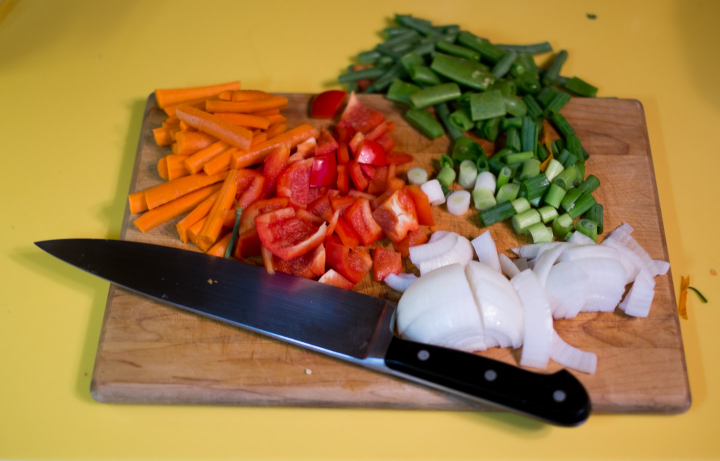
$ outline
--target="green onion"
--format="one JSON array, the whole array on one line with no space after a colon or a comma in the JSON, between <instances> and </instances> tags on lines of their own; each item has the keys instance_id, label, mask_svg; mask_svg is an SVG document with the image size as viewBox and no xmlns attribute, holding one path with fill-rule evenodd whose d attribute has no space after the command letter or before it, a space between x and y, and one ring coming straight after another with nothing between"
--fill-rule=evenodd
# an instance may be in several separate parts
<instances>
[{"instance_id":1,"label":"green onion","mask_svg":"<svg viewBox=\"0 0 720 461\"><path fill-rule=\"evenodd\" d=\"M532 238L533 243L547 243L552 242L553 234L550 228L540 223L537 223L530 226L525 231L530 234Z\"/></svg>"},{"instance_id":2,"label":"green onion","mask_svg":"<svg viewBox=\"0 0 720 461\"><path fill-rule=\"evenodd\" d=\"M519 130L522 126L522 118L520 117L515 117L511 118L507 118L502 120L501 125L501 129L504 130L508 130L514 128Z\"/></svg>"},{"instance_id":3,"label":"green onion","mask_svg":"<svg viewBox=\"0 0 720 461\"><path fill-rule=\"evenodd\" d=\"M553 50L551 45L548 41L540 43L527 45L513 45L501 44L495 45L499 48L505 51L515 51L519 53L541 54L543 53L550 52Z\"/></svg>"},{"instance_id":4,"label":"green onion","mask_svg":"<svg viewBox=\"0 0 720 461\"><path fill-rule=\"evenodd\" d=\"M346 83L363 79L376 79L382 76L387 72L387 68L377 67L370 68L356 71L354 71L341 75L337 78L339 83Z\"/></svg>"},{"instance_id":5,"label":"green onion","mask_svg":"<svg viewBox=\"0 0 720 461\"><path fill-rule=\"evenodd\" d=\"M579 158L582 156L581 148L582 148L580 139L574 134L569 134L571 135L566 136L566 147L569 152Z\"/></svg>"},{"instance_id":6,"label":"green onion","mask_svg":"<svg viewBox=\"0 0 720 461\"><path fill-rule=\"evenodd\" d=\"M543 115L543 111L539 105L533 96L527 93L523 98L527 108L527 115L532 118L537 118Z\"/></svg>"},{"instance_id":7,"label":"green onion","mask_svg":"<svg viewBox=\"0 0 720 461\"><path fill-rule=\"evenodd\" d=\"M495 78L491 73L487 72L486 67L477 62L464 59L439 53L436 53L431 65L431 69L441 75L451 80L476 90L485 91L494 83Z\"/></svg>"},{"instance_id":8,"label":"green onion","mask_svg":"<svg viewBox=\"0 0 720 461\"><path fill-rule=\"evenodd\" d=\"M437 85L418 91L410 96L410 100L415 108L422 108L454 100L460 97L461 93L459 86L455 83L447 83L445 84Z\"/></svg>"},{"instance_id":9,"label":"green onion","mask_svg":"<svg viewBox=\"0 0 720 461\"><path fill-rule=\"evenodd\" d=\"M463 131L468 131L474 127L475 125L468 114L466 109L462 108L450 114L450 122L457 128Z\"/></svg>"},{"instance_id":10,"label":"green onion","mask_svg":"<svg viewBox=\"0 0 720 461\"><path fill-rule=\"evenodd\" d=\"M554 178L553 183L557 185L567 191L571 188L574 182L577 178L578 174L576 166L571 166L565 169Z\"/></svg>"},{"instance_id":11,"label":"green onion","mask_svg":"<svg viewBox=\"0 0 720 461\"><path fill-rule=\"evenodd\" d=\"M449 167L450 168L454 168L455 162L454 164L454 160L449 156L444 154L442 155L441 155L439 163L441 168Z\"/></svg>"},{"instance_id":12,"label":"green onion","mask_svg":"<svg viewBox=\"0 0 720 461\"><path fill-rule=\"evenodd\" d=\"M503 95L506 112L511 115L517 117L522 117L526 115L527 111L527 107L524 101L520 98L514 95Z\"/></svg>"},{"instance_id":13,"label":"green onion","mask_svg":"<svg viewBox=\"0 0 720 461\"><path fill-rule=\"evenodd\" d=\"M570 125L562 114L557 113L552 116L551 120L560 133L561 133L566 140L569 135L574 135L575 133L574 129Z\"/></svg>"},{"instance_id":14,"label":"green onion","mask_svg":"<svg viewBox=\"0 0 720 461\"><path fill-rule=\"evenodd\" d=\"M557 139L552 142L553 152L555 156L560 155L560 154L565 148L565 143L563 139Z\"/></svg>"},{"instance_id":15,"label":"green onion","mask_svg":"<svg viewBox=\"0 0 720 461\"><path fill-rule=\"evenodd\" d=\"M519 179L520 173L521 175L523 164L524 166L524 161L520 162L508 164L508 168L510 168L512 172L514 181L520 183Z\"/></svg>"},{"instance_id":16,"label":"green onion","mask_svg":"<svg viewBox=\"0 0 720 461\"><path fill-rule=\"evenodd\" d=\"M381 58L382 54L376 50L372 50L368 51L362 52L358 54L358 60L359 64L363 65L374 64Z\"/></svg>"},{"instance_id":17,"label":"green onion","mask_svg":"<svg viewBox=\"0 0 720 461\"><path fill-rule=\"evenodd\" d=\"M466 189L472 188L478 175L477 167L474 160L463 160L460 165L459 170L459 175L458 182L460 186Z\"/></svg>"},{"instance_id":18,"label":"green onion","mask_svg":"<svg viewBox=\"0 0 720 461\"><path fill-rule=\"evenodd\" d=\"M521 144L523 152L529 151L530 152L535 152L537 140L537 131L536 126L532 119L527 116L523 118L523 125L521 131Z\"/></svg>"},{"instance_id":19,"label":"green onion","mask_svg":"<svg viewBox=\"0 0 720 461\"><path fill-rule=\"evenodd\" d=\"M493 83L489 89L492 90L498 89L502 92L504 96L512 95L516 95L517 91L517 87L514 80L510 80L502 79L503 80L498 80Z\"/></svg>"},{"instance_id":20,"label":"green onion","mask_svg":"<svg viewBox=\"0 0 720 461\"><path fill-rule=\"evenodd\" d=\"M490 170L489 162L486 156L483 151L483 155L479 156L476 162L477 169L479 173Z\"/></svg>"},{"instance_id":21,"label":"green onion","mask_svg":"<svg viewBox=\"0 0 720 461\"><path fill-rule=\"evenodd\" d=\"M509 183L510 178L512 174L512 172L510 168L506 166L501 169L497 177L496 187L499 189L500 188L505 185ZM518 187L518 191L519 193L519 189Z\"/></svg>"},{"instance_id":22,"label":"green onion","mask_svg":"<svg viewBox=\"0 0 720 461\"><path fill-rule=\"evenodd\" d=\"M552 183L554 178L564 170L563 165L558 161L554 159L551 159L547 166L546 171L545 169L545 174Z\"/></svg>"},{"instance_id":23,"label":"green onion","mask_svg":"<svg viewBox=\"0 0 720 461\"><path fill-rule=\"evenodd\" d=\"M575 165L577 161L577 157L573 154L569 154L569 151L565 150L563 150L564 153L568 153L568 154L565 159L561 162L565 168L568 168Z\"/></svg>"},{"instance_id":24,"label":"green onion","mask_svg":"<svg viewBox=\"0 0 720 461\"><path fill-rule=\"evenodd\" d=\"M523 162L534 157L534 153L531 151L522 152L516 153L506 155L503 159L507 165L516 163Z\"/></svg>"},{"instance_id":25,"label":"green onion","mask_svg":"<svg viewBox=\"0 0 720 461\"><path fill-rule=\"evenodd\" d=\"M425 36L437 34L435 30L434 30L430 21L415 18L409 15L403 15L395 14L395 21L400 24L406 27L416 30Z\"/></svg>"},{"instance_id":26,"label":"green onion","mask_svg":"<svg viewBox=\"0 0 720 461\"><path fill-rule=\"evenodd\" d=\"M592 221L596 223L597 227L597 234L602 234L604 229L603 228L603 206L600 204L596 204L589 209L585 216L585 218Z\"/></svg>"},{"instance_id":27,"label":"green onion","mask_svg":"<svg viewBox=\"0 0 720 461\"><path fill-rule=\"evenodd\" d=\"M446 198L454 192L447 187L443 185L441 185L441 189L446 199L448 199Z\"/></svg>"},{"instance_id":28,"label":"green onion","mask_svg":"<svg viewBox=\"0 0 720 461\"><path fill-rule=\"evenodd\" d=\"M589 194L583 194L575 203L574 207L567 212L574 220L578 218L585 213L597 203L593 196Z\"/></svg>"},{"instance_id":29,"label":"green onion","mask_svg":"<svg viewBox=\"0 0 720 461\"><path fill-rule=\"evenodd\" d=\"M550 102L556 94L560 93L560 90L554 87L544 87L537 96L537 100L543 107L547 107Z\"/></svg>"},{"instance_id":30,"label":"green onion","mask_svg":"<svg viewBox=\"0 0 720 461\"><path fill-rule=\"evenodd\" d=\"M481 211L485 210L490 209L496 206L497 202L492 192L486 189L475 189L472 193L473 200L476 208Z\"/></svg>"},{"instance_id":31,"label":"green onion","mask_svg":"<svg viewBox=\"0 0 720 461\"><path fill-rule=\"evenodd\" d=\"M511 202L504 202L493 207L482 211L478 214L483 227L488 227L496 223L512 217L516 214L516 212Z\"/></svg>"},{"instance_id":32,"label":"green onion","mask_svg":"<svg viewBox=\"0 0 720 461\"><path fill-rule=\"evenodd\" d=\"M405 29L405 31L401 32L395 34L384 42L383 45L390 48L400 45L409 41L419 40L420 36L415 30Z\"/></svg>"},{"instance_id":33,"label":"green onion","mask_svg":"<svg viewBox=\"0 0 720 461\"><path fill-rule=\"evenodd\" d=\"M490 160L488 161L489 171L491 172L495 175L497 176L500 172L505 166L506 165L502 163L494 160Z\"/></svg>"},{"instance_id":34,"label":"green onion","mask_svg":"<svg viewBox=\"0 0 720 461\"><path fill-rule=\"evenodd\" d=\"M572 77L565 83L564 87L570 91L581 96L590 97L596 97L597 92L598 88L593 86L582 80L576 77Z\"/></svg>"},{"instance_id":35,"label":"green onion","mask_svg":"<svg viewBox=\"0 0 720 461\"><path fill-rule=\"evenodd\" d=\"M506 110L503 96L501 90L493 90L482 93L477 93L470 96L471 119L475 121L488 119L498 117L505 116Z\"/></svg>"},{"instance_id":36,"label":"green onion","mask_svg":"<svg viewBox=\"0 0 720 461\"><path fill-rule=\"evenodd\" d=\"M558 212L554 207L550 206L545 206L538 209L539 214L540 212L542 222L547 223L553 220L558 216Z\"/></svg>"},{"instance_id":37,"label":"green onion","mask_svg":"<svg viewBox=\"0 0 720 461\"><path fill-rule=\"evenodd\" d=\"M506 135L506 147L512 148L515 152L519 152L521 148L520 133L519 135L518 129L513 127L508 129Z\"/></svg>"},{"instance_id":38,"label":"green onion","mask_svg":"<svg viewBox=\"0 0 720 461\"><path fill-rule=\"evenodd\" d=\"M407 171L408 182L414 185L421 185L428 181L428 175L426 170L422 168L418 167L414 167Z\"/></svg>"},{"instance_id":39,"label":"green onion","mask_svg":"<svg viewBox=\"0 0 720 461\"><path fill-rule=\"evenodd\" d=\"M412 109L406 112L406 117L410 123L432 139L436 139L440 137L444 134L444 130L438 121L425 109Z\"/></svg>"},{"instance_id":40,"label":"green onion","mask_svg":"<svg viewBox=\"0 0 720 461\"><path fill-rule=\"evenodd\" d=\"M388 87L394 80L401 77L405 73L404 69L400 63L398 63L388 69L386 73L375 81L370 87L375 91L381 91Z\"/></svg>"},{"instance_id":41,"label":"green onion","mask_svg":"<svg viewBox=\"0 0 720 461\"><path fill-rule=\"evenodd\" d=\"M516 184L509 184L509 183L501 186L497 192L496 197L497 203L501 203L509 201L515 200L519 192L520 186Z\"/></svg>"},{"instance_id":42,"label":"green onion","mask_svg":"<svg viewBox=\"0 0 720 461\"><path fill-rule=\"evenodd\" d=\"M542 162L543 162L548 158L550 153L547 150L545 146L541 143L536 144L537 148L536 155L538 159Z\"/></svg>"},{"instance_id":43,"label":"green onion","mask_svg":"<svg viewBox=\"0 0 720 461\"><path fill-rule=\"evenodd\" d=\"M572 237L574 233L575 232L570 231L564 236L564 240L567 241L569 241Z\"/></svg>"},{"instance_id":44,"label":"green onion","mask_svg":"<svg viewBox=\"0 0 720 461\"><path fill-rule=\"evenodd\" d=\"M520 181L524 181L532 177L538 176L540 173L540 168L541 162L536 159L532 158L524 161L522 171L520 175Z\"/></svg>"},{"instance_id":45,"label":"green onion","mask_svg":"<svg viewBox=\"0 0 720 461\"><path fill-rule=\"evenodd\" d=\"M561 187L556 184L551 184L546 195L543 202L555 208L559 208L562 201L566 194L566 191Z\"/></svg>"},{"instance_id":46,"label":"green onion","mask_svg":"<svg viewBox=\"0 0 720 461\"><path fill-rule=\"evenodd\" d=\"M403 81L397 78L393 83L388 90L386 98L392 101L406 104L410 104L409 96L421 90L418 86Z\"/></svg>"},{"instance_id":47,"label":"green onion","mask_svg":"<svg viewBox=\"0 0 720 461\"><path fill-rule=\"evenodd\" d=\"M556 94L546 107L547 113L552 114L558 113L566 104L570 101L571 97L568 93L560 92Z\"/></svg>"},{"instance_id":48,"label":"green onion","mask_svg":"<svg viewBox=\"0 0 720 461\"><path fill-rule=\"evenodd\" d=\"M482 137L494 143L500 132L500 124L503 117L497 117L483 121L479 121L478 125L482 124L478 129Z\"/></svg>"},{"instance_id":49,"label":"green onion","mask_svg":"<svg viewBox=\"0 0 720 461\"><path fill-rule=\"evenodd\" d=\"M576 181L577 179L577 184L579 184L584 181L585 175L585 167L583 164L579 163L575 165L575 166L577 170L577 174Z\"/></svg>"},{"instance_id":50,"label":"green onion","mask_svg":"<svg viewBox=\"0 0 720 461\"><path fill-rule=\"evenodd\" d=\"M523 197L520 197L516 199L511 201L513 207L516 213L519 214L531 209L531 206L527 199Z\"/></svg>"},{"instance_id":51,"label":"green onion","mask_svg":"<svg viewBox=\"0 0 720 461\"><path fill-rule=\"evenodd\" d=\"M513 51L507 51L496 63L492 69L491 73L498 79L503 77L510 69L510 68L515 61L517 57L517 52Z\"/></svg>"},{"instance_id":52,"label":"green onion","mask_svg":"<svg viewBox=\"0 0 720 461\"><path fill-rule=\"evenodd\" d=\"M542 197L540 196L537 197L529 201L530 205L534 208L539 208L540 202Z\"/></svg>"},{"instance_id":53,"label":"green onion","mask_svg":"<svg viewBox=\"0 0 720 461\"><path fill-rule=\"evenodd\" d=\"M451 24L453 25L435 26L433 27L435 30L443 34L459 34L460 30L460 26L455 24Z\"/></svg>"},{"instance_id":54,"label":"green onion","mask_svg":"<svg viewBox=\"0 0 720 461\"><path fill-rule=\"evenodd\" d=\"M462 135L461 137L457 138L453 146L452 159L458 163L464 160L469 160L476 161L480 157L486 157L485 153L481 146L475 141Z\"/></svg>"},{"instance_id":55,"label":"green onion","mask_svg":"<svg viewBox=\"0 0 720 461\"><path fill-rule=\"evenodd\" d=\"M534 209L531 209L515 215L512 219L512 224L515 232L519 234L526 233L528 227L532 225L537 223L541 223L541 219L540 215L538 211Z\"/></svg>"},{"instance_id":56,"label":"green onion","mask_svg":"<svg viewBox=\"0 0 720 461\"><path fill-rule=\"evenodd\" d=\"M448 107L446 103L442 103L435 106L435 111L438 116L447 130L451 138L454 140L464 137L462 131L458 130L450 121L450 113Z\"/></svg>"},{"instance_id":57,"label":"green onion","mask_svg":"<svg viewBox=\"0 0 720 461\"><path fill-rule=\"evenodd\" d=\"M224 258L228 259L231 254L238 234L239 226L243 209L238 207L235 211L236 217L234 226L232 232L231 238L224 255ZM236 206L239 204L235 201Z\"/></svg>"},{"instance_id":58,"label":"green onion","mask_svg":"<svg viewBox=\"0 0 720 461\"><path fill-rule=\"evenodd\" d=\"M544 194L546 190L550 188L550 183L546 176L542 175L539 175L528 179L521 184L521 195L531 201L537 198L540 199Z\"/></svg>"},{"instance_id":59,"label":"green onion","mask_svg":"<svg viewBox=\"0 0 720 461\"><path fill-rule=\"evenodd\" d=\"M700 291L693 287L688 286L688 290L689 289L695 292L700 298L703 303L707 303L708 302L706 298Z\"/></svg>"},{"instance_id":60,"label":"green onion","mask_svg":"<svg viewBox=\"0 0 720 461\"><path fill-rule=\"evenodd\" d=\"M580 198L582 194L577 188L572 187L566 191L566 194L562 200L560 206L567 212L574 208L576 201Z\"/></svg>"},{"instance_id":61,"label":"green onion","mask_svg":"<svg viewBox=\"0 0 720 461\"><path fill-rule=\"evenodd\" d=\"M567 214L563 214L555 218L552 225L553 232L556 237L561 238L571 232L574 226L574 220Z\"/></svg>"},{"instance_id":62,"label":"green onion","mask_svg":"<svg viewBox=\"0 0 720 461\"><path fill-rule=\"evenodd\" d=\"M457 175L453 168L448 166L443 166L436 179L443 185L448 188L454 181Z\"/></svg>"},{"instance_id":63,"label":"green onion","mask_svg":"<svg viewBox=\"0 0 720 461\"><path fill-rule=\"evenodd\" d=\"M543 85L551 85L555 84L559 76L561 69L568 57L568 53L566 50L562 50L557 53L550 67L546 73L543 79Z\"/></svg>"},{"instance_id":64,"label":"green onion","mask_svg":"<svg viewBox=\"0 0 720 461\"><path fill-rule=\"evenodd\" d=\"M480 54L477 52L468 48L443 41L439 41L436 45L437 49L450 55L455 56L466 59L471 60L480 61Z\"/></svg>"},{"instance_id":65,"label":"green onion","mask_svg":"<svg viewBox=\"0 0 720 461\"><path fill-rule=\"evenodd\" d=\"M582 184L578 186L578 191L579 189L582 194L594 192L600 185L600 181L593 175L589 175L585 181Z\"/></svg>"},{"instance_id":66,"label":"green onion","mask_svg":"<svg viewBox=\"0 0 720 461\"><path fill-rule=\"evenodd\" d=\"M577 222L576 229L577 231L589 237L597 243L597 227L596 223L587 219L581 219Z\"/></svg>"},{"instance_id":67,"label":"green onion","mask_svg":"<svg viewBox=\"0 0 720 461\"><path fill-rule=\"evenodd\" d=\"M438 76L429 68L425 66L413 66L408 72L412 80L420 84L425 85L433 86L442 84L442 82Z\"/></svg>"},{"instance_id":68,"label":"green onion","mask_svg":"<svg viewBox=\"0 0 720 461\"><path fill-rule=\"evenodd\" d=\"M537 94L540 89L540 83L537 75L527 73L524 74L516 80L518 87L519 91L525 94L530 94L532 95Z\"/></svg>"},{"instance_id":69,"label":"green onion","mask_svg":"<svg viewBox=\"0 0 720 461\"><path fill-rule=\"evenodd\" d=\"M512 148L508 147L504 147L504 148L498 151L491 156L490 159L498 161L503 161L503 160L507 155L512 154L517 152Z\"/></svg>"}]
</instances>

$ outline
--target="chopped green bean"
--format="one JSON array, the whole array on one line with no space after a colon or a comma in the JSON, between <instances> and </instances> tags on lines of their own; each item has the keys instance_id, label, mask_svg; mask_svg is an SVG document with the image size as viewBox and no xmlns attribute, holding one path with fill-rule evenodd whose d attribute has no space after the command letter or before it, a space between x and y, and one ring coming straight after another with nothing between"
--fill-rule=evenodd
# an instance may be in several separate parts
<instances>
[{"instance_id":1,"label":"chopped green bean","mask_svg":"<svg viewBox=\"0 0 720 461\"><path fill-rule=\"evenodd\" d=\"M494 83L495 78L492 74L486 71L480 63L440 53L436 53L431 65L431 69L441 75L460 84L467 86L474 89L483 91L489 88L490 85Z\"/></svg>"},{"instance_id":2,"label":"chopped green bean","mask_svg":"<svg viewBox=\"0 0 720 461\"><path fill-rule=\"evenodd\" d=\"M461 93L459 86L455 83L448 83L434 86L418 91L410 96L410 100L414 108L422 108L454 100L460 97Z\"/></svg>"},{"instance_id":3,"label":"chopped green bean","mask_svg":"<svg viewBox=\"0 0 720 461\"><path fill-rule=\"evenodd\" d=\"M376 50L370 50L368 51L362 52L358 54L358 60L359 64L367 65L370 64L375 64L382 55L381 53Z\"/></svg>"},{"instance_id":4,"label":"chopped green bean","mask_svg":"<svg viewBox=\"0 0 720 461\"><path fill-rule=\"evenodd\" d=\"M457 39L459 43L480 53L483 58L489 62L495 64L506 54L504 51L492 44L487 40L482 39L466 31L463 31L459 34Z\"/></svg>"},{"instance_id":5,"label":"chopped green bean","mask_svg":"<svg viewBox=\"0 0 720 461\"><path fill-rule=\"evenodd\" d=\"M463 131L468 131L474 127L475 125L468 114L466 109L462 108L450 114L450 122L457 128Z\"/></svg>"},{"instance_id":6,"label":"chopped green bean","mask_svg":"<svg viewBox=\"0 0 720 461\"><path fill-rule=\"evenodd\" d=\"M450 113L446 103L442 103L435 106L435 110L437 115L440 119L448 132L448 133L453 140L457 140L463 136L463 132L459 130L449 121Z\"/></svg>"},{"instance_id":7,"label":"chopped green bean","mask_svg":"<svg viewBox=\"0 0 720 461\"><path fill-rule=\"evenodd\" d=\"M581 96L590 97L596 97L598 88L593 86L577 77L571 77L564 85L565 88L570 91Z\"/></svg>"},{"instance_id":8,"label":"chopped green bean","mask_svg":"<svg viewBox=\"0 0 720 461\"><path fill-rule=\"evenodd\" d=\"M489 119L482 122L478 122L478 124L482 123L482 125L479 129L481 136L486 139L492 142L496 140L499 135L500 131L500 124L503 117L494 117L496 118Z\"/></svg>"},{"instance_id":9,"label":"chopped green bean","mask_svg":"<svg viewBox=\"0 0 720 461\"><path fill-rule=\"evenodd\" d=\"M379 67L370 68L351 72L338 76L338 83L346 83L363 79L376 79L382 76L387 72L387 68Z\"/></svg>"},{"instance_id":10,"label":"chopped green bean","mask_svg":"<svg viewBox=\"0 0 720 461\"><path fill-rule=\"evenodd\" d=\"M480 59L480 54L477 52L468 48L461 46L445 42L446 41L441 41L436 44L437 49L446 53L450 55L460 57L465 59L479 61Z\"/></svg>"},{"instance_id":11,"label":"chopped green bean","mask_svg":"<svg viewBox=\"0 0 720 461\"><path fill-rule=\"evenodd\" d=\"M497 78L501 78L507 74L517 57L517 53L513 50L506 52L504 56L499 60L497 62L492 69L492 74Z\"/></svg>"},{"instance_id":12,"label":"chopped green bean","mask_svg":"<svg viewBox=\"0 0 720 461\"><path fill-rule=\"evenodd\" d=\"M425 66L415 66L410 69L409 73L413 81L421 84L433 86L442 84L441 79L429 68Z\"/></svg>"},{"instance_id":13,"label":"chopped green bean","mask_svg":"<svg viewBox=\"0 0 720 461\"><path fill-rule=\"evenodd\" d=\"M417 31L426 36L438 34L433 28L430 21L420 20L409 15L399 15L395 14L395 21L403 26Z\"/></svg>"},{"instance_id":14,"label":"chopped green bean","mask_svg":"<svg viewBox=\"0 0 720 461\"><path fill-rule=\"evenodd\" d=\"M381 34L384 40L387 40L403 34L411 30L404 27L387 27L383 29L382 34Z\"/></svg>"},{"instance_id":15,"label":"chopped green bean","mask_svg":"<svg viewBox=\"0 0 720 461\"><path fill-rule=\"evenodd\" d=\"M473 121L482 120L503 116L506 114L506 110L503 96L500 90L492 90L486 92L473 94L470 98L471 117Z\"/></svg>"},{"instance_id":16,"label":"chopped green bean","mask_svg":"<svg viewBox=\"0 0 720 461\"><path fill-rule=\"evenodd\" d=\"M388 90L386 98L392 101L406 104L410 104L410 100L409 97L416 92L421 91L419 87L410 83L405 82L397 78L393 83Z\"/></svg>"},{"instance_id":17,"label":"chopped green bean","mask_svg":"<svg viewBox=\"0 0 720 461\"><path fill-rule=\"evenodd\" d=\"M493 90L498 89L506 96L515 95L517 94L517 87L514 80L501 79L494 82L489 89Z\"/></svg>"},{"instance_id":18,"label":"chopped green bean","mask_svg":"<svg viewBox=\"0 0 720 461\"><path fill-rule=\"evenodd\" d=\"M438 121L425 109L412 109L406 112L406 117L410 123L432 139L436 139L440 137L444 134L444 130Z\"/></svg>"},{"instance_id":19,"label":"chopped green bean","mask_svg":"<svg viewBox=\"0 0 720 461\"><path fill-rule=\"evenodd\" d=\"M410 52L402 57L400 61L406 71L406 72L410 73L410 71L413 67L424 66L425 62L423 58L418 54L414 52Z\"/></svg>"},{"instance_id":20,"label":"chopped green bean","mask_svg":"<svg viewBox=\"0 0 720 461\"><path fill-rule=\"evenodd\" d=\"M388 87L395 79L400 78L405 73L404 69L399 62L388 69L386 73L374 82L371 87L375 91L381 91Z\"/></svg>"},{"instance_id":21,"label":"chopped green bean","mask_svg":"<svg viewBox=\"0 0 720 461\"><path fill-rule=\"evenodd\" d=\"M523 98L527 108L527 115L534 119L540 117L543 113L542 109L537 102L533 96L527 93Z\"/></svg>"},{"instance_id":22,"label":"chopped green bean","mask_svg":"<svg viewBox=\"0 0 720 461\"><path fill-rule=\"evenodd\" d=\"M522 117L526 115L527 111L527 107L524 101L520 98L514 95L503 95L506 112L515 117Z\"/></svg>"},{"instance_id":23,"label":"chopped green bean","mask_svg":"<svg viewBox=\"0 0 720 461\"><path fill-rule=\"evenodd\" d=\"M505 51L516 51L517 53L521 53L540 54L553 51L553 49L550 43L546 41L541 43L526 45L517 45L501 44L495 45L499 48Z\"/></svg>"}]
</instances>

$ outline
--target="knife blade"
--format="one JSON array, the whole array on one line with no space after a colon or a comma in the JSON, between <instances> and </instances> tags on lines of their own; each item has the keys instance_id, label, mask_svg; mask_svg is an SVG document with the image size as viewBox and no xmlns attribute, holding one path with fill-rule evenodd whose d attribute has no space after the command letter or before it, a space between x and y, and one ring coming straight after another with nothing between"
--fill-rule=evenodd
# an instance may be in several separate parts
<instances>
[{"instance_id":1,"label":"knife blade","mask_svg":"<svg viewBox=\"0 0 720 461\"><path fill-rule=\"evenodd\" d=\"M111 282L159 301L371 369L445 391L469 400L483 402L560 426L575 426L585 422L591 411L589 396L580 382L565 369L552 374L535 373L481 356L401 339L393 334L396 303L282 273L271 275L263 268L196 252L137 242L88 239L65 239L34 242L44 251L74 266Z\"/></svg>"}]
</instances>

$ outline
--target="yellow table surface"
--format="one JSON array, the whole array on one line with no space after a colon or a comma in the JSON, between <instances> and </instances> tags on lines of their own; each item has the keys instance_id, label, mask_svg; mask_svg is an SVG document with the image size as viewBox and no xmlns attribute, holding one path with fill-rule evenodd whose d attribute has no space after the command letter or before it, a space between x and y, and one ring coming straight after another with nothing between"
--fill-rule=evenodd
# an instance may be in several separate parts
<instances>
[{"instance_id":1,"label":"yellow table surface","mask_svg":"<svg viewBox=\"0 0 720 461\"><path fill-rule=\"evenodd\" d=\"M704 459L720 457L719 417L720 289L710 269L720 270L718 234L720 193L718 138L720 127L720 2L607 2L397 1L348 2L330 1L72 1L2 0L0 10L0 459L447 459ZM453 23L500 43L524 43L549 40L556 49L567 49L570 56L562 74L581 76L600 87L600 95L639 99L645 108L675 287L684 273L711 299L707 305L691 294L688 305L690 320L681 322L693 399L691 410L680 416L594 416L581 428L559 429L507 414L359 410L134 406L99 405L89 395L89 384L109 285L42 254L32 241L72 237L117 238L120 230L146 97L157 87L186 87L240 79L245 87L277 92L317 92L334 86L335 78L357 52L372 48L393 12L410 12L440 24Z\"/></svg>"}]
</instances>

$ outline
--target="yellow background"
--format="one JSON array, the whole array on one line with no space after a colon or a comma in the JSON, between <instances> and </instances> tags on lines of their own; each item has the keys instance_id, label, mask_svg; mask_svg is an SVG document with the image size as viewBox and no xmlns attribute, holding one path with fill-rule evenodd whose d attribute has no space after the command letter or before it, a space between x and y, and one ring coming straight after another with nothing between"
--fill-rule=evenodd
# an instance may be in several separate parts
<instances>
[{"instance_id":1,"label":"yellow background","mask_svg":"<svg viewBox=\"0 0 720 461\"><path fill-rule=\"evenodd\" d=\"M720 2L648 2L432 1L120 1L69 1L3 0L0 4L0 458L125 459L291 459L667 459L720 457L719 417L720 289L709 269L720 270L718 234L720 97ZM473 413L98 405L88 391L108 285L44 255L31 244L36 240L71 237L118 237L146 98L154 88L191 86L241 79L244 87L287 92L316 92L329 87L354 54L374 46L387 19L395 11L426 17L439 24L454 23L497 42L522 43L549 40L556 49L567 48L570 56L562 74L580 76L599 86L601 95L640 99L645 107L675 286L686 273L711 301L705 306L691 295L688 321L681 321L693 398L691 410L680 416L595 416L577 430L549 427L514 416Z\"/></svg>"}]
</instances>

